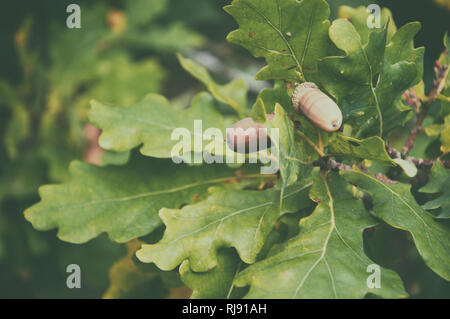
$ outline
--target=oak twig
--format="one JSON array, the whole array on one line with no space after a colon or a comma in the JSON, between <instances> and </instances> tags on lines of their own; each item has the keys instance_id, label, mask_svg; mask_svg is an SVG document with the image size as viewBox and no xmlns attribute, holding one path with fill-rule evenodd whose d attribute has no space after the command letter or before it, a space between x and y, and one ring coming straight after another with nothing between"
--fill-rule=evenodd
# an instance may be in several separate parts
<instances>
[{"instance_id":1,"label":"oak twig","mask_svg":"<svg viewBox=\"0 0 450 319\"><path fill-rule=\"evenodd\" d=\"M419 113L418 117L414 126L411 130L407 140L404 147L403 146L402 154L405 158L413 146L417 135L422 129L422 125L425 118L431 105L435 101L437 97L441 92L444 87L447 76L450 68L446 65L441 65L439 61L436 61L436 66L435 70L437 79L434 82L434 86L426 102L423 106Z\"/></svg>"},{"instance_id":2,"label":"oak twig","mask_svg":"<svg viewBox=\"0 0 450 319\"><path fill-rule=\"evenodd\" d=\"M317 160L313 162L313 166L315 166L319 167L323 170L353 170L352 166L341 163L331 159L325 157L325 158L322 157ZM395 184L399 182L392 180L386 176L380 173L379 174L375 174L375 176L374 177L383 182L391 184ZM365 170L364 168L361 169Z\"/></svg>"},{"instance_id":3,"label":"oak twig","mask_svg":"<svg viewBox=\"0 0 450 319\"><path fill-rule=\"evenodd\" d=\"M435 163L439 161L443 163L446 167L450 167L450 161L448 160L442 160L441 158L433 159L424 159L407 156L406 157L397 150L389 145L390 144L386 144L386 149L391 158L395 159L397 158L401 158L414 164L415 166L420 167L430 167L434 165Z\"/></svg>"}]
</instances>

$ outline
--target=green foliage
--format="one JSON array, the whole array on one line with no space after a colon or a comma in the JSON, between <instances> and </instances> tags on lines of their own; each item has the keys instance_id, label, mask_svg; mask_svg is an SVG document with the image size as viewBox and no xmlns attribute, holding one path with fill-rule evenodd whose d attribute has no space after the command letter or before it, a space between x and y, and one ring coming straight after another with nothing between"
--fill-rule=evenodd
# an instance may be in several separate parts
<instances>
[{"instance_id":1,"label":"green foliage","mask_svg":"<svg viewBox=\"0 0 450 319\"><path fill-rule=\"evenodd\" d=\"M182 57L181 55L177 55L178 59L182 67L193 76L203 83L214 97L219 101L228 105L234 109L239 115L244 115L247 104L247 87L245 81L241 79L238 79L226 85L219 85L213 80L207 70L193 61Z\"/></svg>"},{"instance_id":2,"label":"green foliage","mask_svg":"<svg viewBox=\"0 0 450 319\"><path fill-rule=\"evenodd\" d=\"M400 98L405 90L418 83L422 75L424 49L411 49L412 38L420 28L420 23L411 23L404 26L395 33L391 41L387 43L387 26L380 30L376 29L370 33L367 43L364 43L356 29L348 20L340 19L334 21L330 29L330 38L339 49L344 51L347 55L336 57L328 57L322 60L319 65L320 73L322 77L320 82L328 92L334 96L342 109L345 120L354 125L356 136L378 134L382 136L396 126L401 125L408 116L408 108L400 102Z\"/></svg>"},{"instance_id":3,"label":"green foliage","mask_svg":"<svg viewBox=\"0 0 450 319\"><path fill-rule=\"evenodd\" d=\"M348 158L352 158L372 160L380 163L386 166L392 166L399 165L409 177L414 177L417 172L417 168L411 163L400 158L393 159L388 155L384 141L378 137L371 137L361 140L337 134L330 142L329 151L330 149L330 155L334 155L343 156Z\"/></svg>"},{"instance_id":4,"label":"green foliage","mask_svg":"<svg viewBox=\"0 0 450 319\"><path fill-rule=\"evenodd\" d=\"M368 42L371 29L367 27L367 20L370 14L366 7L362 7L354 8L344 5L339 8L338 13L338 17L341 18L349 19L359 33L361 37L361 42L365 44ZM387 24L389 22L388 28L387 35L388 40L390 40L397 30L397 28L393 19L391 11L387 8L381 8L381 15L380 24L383 25Z\"/></svg>"},{"instance_id":5,"label":"green foliage","mask_svg":"<svg viewBox=\"0 0 450 319\"><path fill-rule=\"evenodd\" d=\"M141 286L147 285L158 276L158 272L154 271L144 271L135 264L133 260L134 254L141 244L138 240L132 240L127 243L127 255L115 263L111 268L109 273L110 279L110 285L103 296L104 299L126 298L131 295L133 291L137 290Z\"/></svg>"},{"instance_id":6,"label":"green foliage","mask_svg":"<svg viewBox=\"0 0 450 319\"><path fill-rule=\"evenodd\" d=\"M275 84L252 95L246 82L239 78L222 85L206 67L180 55L160 54L201 45L205 39L181 23L171 21L173 2L166 0L150 1L138 0L116 8L96 3L83 20L90 34L53 27L49 32L55 40L50 46L48 63L36 57L29 40L33 33L26 23L19 32L18 45L24 69L24 83L18 89L5 81L0 81L0 133L7 151L0 159L9 168L1 167L0 199L33 195L37 184L58 183L39 187L40 201L25 210L25 217L37 231L56 229L60 240L72 243L86 243L106 232L112 242L127 243L129 253L110 269L110 286L104 298L133 297L142 287L157 287L151 296L163 296L181 281L193 291L192 298L362 298L372 295L387 298L405 298L411 291L402 272L388 255L381 259L370 249L375 245L368 234L375 229L399 229L439 280L450 280L450 232L447 221L450 204L448 160L449 140L449 97L448 52L442 53L434 91L425 96L423 73L424 48L414 48L414 36L421 30L418 21L397 28L389 10L382 10L381 28L368 29L366 8L340 8L338 20L330 21L330 8L325 0L235 0L224 9L236 20L239 27L226 38L248 50L256 58L265 58L266 65L255 75L258 80L273 80ZM206 152L223 155L196 132L195 121L201 119L203 128L218 128L224 137L226 128L247 115L267 128L272 141L267 156L275 160L279 171L268 176L260 173L261 164L238 165L197 163L193 165L173 163L170 158L185 156L187 149L172 153L178 142L172 137L175 128L183 128L192 137L188 144L195 154ZM345 117L342 132L323 132L290 105L293 85L311 80L336 101ZM404 141L396 140L396 130L409 130L421 115L425 115L423 145L414 151L426 156L427 161L407 157L393 158L385 145L403 147ZM201 82L209 92L192 93L192 86L183 93L171 88L177 77L162 62L176 57L182 69ZM101 166L80 162L88 144L84 129L88 119L99 131L98 143L102 153ZM380 263L381 288L370 288L368 266ZM403 94L413 88L420 100L417 105L407 100ZM0 238L8 230L0 214ZM187 107L180 107L176 99L191 98ZM195 147L194 139L202 139L202 148ZM249 99L257 97L250 111ZM46 83L41 89L33 88L38 83ZM0 241L0 258L5 251ZM36 140L39 146L26 148ZM170 92L167 99L159 91ZM269 130L278 129L278 137ZM388 237L381 244L390 245Z\"/></svg>"},{"instance_id":7,"label":"green foliage","mask_svg":"<svg viewBox=\"0 0 450 319\"><path fill-rule=\"evenodd\" d=\"M185 284L193 289L192 299L234 299L242 297L242 289L234 286L234 280L236 276L243 264L238 255L232 250L221 250L217 254L218 265L211 270L206 272L195 272L190 269L190 264L189 260L185 260L181 265L179 270L181 278Z\"/></svg>"},{"instance_id":8,"label":"green foliage","mask_svg":"<svg viewBox=\"0 0 450 319\"><path fill-rule=\"evenodd\" d=\"M368 265L373 263L364 253L363 246L362 233L365 228L371 226L376 222L366 212L361 200L354 197L345 182L333 172L325 176L316 172L314 174L314 186L310 193L311 199L320 202L316 207L311 215L300 221L300 231L298 235L287 242L278 252L266 259L252 265L239 274L236 282L237 286L251 285L247 298L361 298L369 292L385 297L392 298L405 296L401 281L397 274L389 270L383 270L382 274L387 277L380 279L386 283L382 289L369 289L366 284L366 270Z\"/></svg>"},{"instance_id":9,"label":"green foliage","mask_svg":"<svg viewBox=\"0 0 450 319\"><path fill-rule=\"evenodd\" d=\"M178 3L168 0L155 0L151 1L141 0L135 0L137 1L125 2L124 6L123 17L118 11L118 14L111 16L111 21L116 23L116 35L112 36L108 41L108 45L119 45L124 43L135 48L165 52L171 52L184 50L186 48L194 48L202 46L205 41L204 37L187 27L184 23L177 20L171 21L165 25L156 24L155 20L160 19L166 14L172 12Z\"/></svg>"},{"instance_id":10,"label":"green foliage","mask_svg":"<svg viewBox=\"0 0 450 319\"><path fill-rule=\"evenodd\" d=\"M231 123L231 118L223 117L215 107L213 97L205 92L197 95L192 101L191 107L182 111L172 107L164 96L153 94L147 95L142 101L130 107L107 106L93 100L89 116L92 123L103 130L99 140L99 145L105 149L121 152L130 150L142 144L140 151L143 155L164 158L170 158L173 147L178 144L177 139L172 139L172 132L177 128L186 128L190 132L192 149L194 149L194 140L197 134L194 125L194 120L201 120L204 128L214 127L218 128L223 132ZM203 146L207 146L206 142Z\"/></svg>"},{"instance_id":11,"label":"green foliage","mask_svg":"<svg viewBox=\"0 0 450 319\"><path fill-rule=\"evenodd\" d=\"M0 284L3 288L0 297L97 297L106 288L109 259L116 259L118 255L105 242L96 240L77 249L70 246L61 247L61 243L44 234L34 232L22 216L23 209L37 199L38 185L69 179L68 164L75 159L82 159L89 152L84 129L87 122L87 113L91 99L98 99L108 103L123 105L132 105L149 93L160 91L168 73L161 60L167 53L201 46L206 39L166 13L173 11L174 2L168 1L134 1L115 7L105 3L92 3L87 1L80 4L82 8L82 29L68 29L60 14L65 14L65 7L55 4L35 6L31 3L20 4L27 10L16 10L13 3L5 5L2 11L8 15L1 41L2 51L7 57L2 59L2 74L6 77L0 80L0 253ZM90 266L92 271L84 271L84 291L77 293L62 289L65 275L65 262L72 263L77 253L81 264ZM124 164L128 153L116 154L108 153L103 162ZM140 43L139 53L135 48L135 42L126 40L132 34ZM16 31L17 24L26 11L27 17ZM93 267L91 262L82 261L102 258ZM166 36L163 42L158 34L164 31ZM14 58L9 55L15 48L18 55ZM195 24L199 19L194 16L190 23Z\"/></svg>"},{"instance_id":12,"label":"green foliage","mask_svg":"<svg viewBox=\"0 0 450 319\"><path fill-rule=\"evenodd\" d=\"M249 50L255 57L264 57L269 64L256 75L257 79L263 80L276 79L297 82L307 80L312 81L317 78L318 69L317 64L319 59L326 56L329 43L327 34L329 26L329 6L324 0L306 0L299 2L295 0L277 1L242 0L233 2L232 4L224 9L235 18L241 28L228 35L228 41L242 46Z\"/></svg>"},{"instance_id":13,"label":"green foliage","mask_svg":"<svg viewBox=\"0 0 450 319\"><path fill-rule=\"evenodd\" d=\"M372 211L374 215L380 218L393 227L402 229L410 232L414 240L416 246L419 252L422 256L426 264L438 274L448 280L450 279L450 267L444 261L449 259L450 247L450 233L447 227L434 220L434 216L427 212L419 206L410 191L410 185L406 185L401 183L391 184L381 181L370 175L363 172L343 172L344 178L351 183L368 192L371 196L373 203Z\"/></svg>"},{"instance_id":14,"label":"green foliage","mask_svg":"<svg viewBox=\"0 0 450 319\"><path fill-rule=\"evenodd\" d=\"M160 210L160 216L166 226L165 235L161 241L154 245L144 245L141 250L137 252L137 257L143 262L153 262L160 268L164 270L170 270L174 268L184 260L189 259L190 267L193 271L202 272L217 266L217 249L221 247L235 247L243 261L247 263L253 263L265 240L281 215L288 212L293 212L307 203L302 195L311 183L292 186L287 189L283 197L284 203L280 211L280 191L276 189L269 189L262 192L254 191L211 189L207 199L197 204L184 207L176 210L164 209Z\"/></svg>"},{"instance_id":15,"label":"green foliage","mask_svg":"<svg viewBox=\"0 0 450 319\"><path fill-rule=\"evenodd\" d=\"M234 177L232 172L211 165L206 169L198 167L188 168L168 162L141 158L130 160L125 166L114 166L100 167L80 162L72 162L70 168L71 178L67 183L60 185L49 185L40 187L41 202L25 212L25 216L37 229L46 230L59 227L58 237L63 240L75 243L85 242L103 232L107 232L112 240L119 242L125 242L133 238L149 234L162 224L157 214L161 207L178 207L182 204L192 202L204 192L209 186L222 183ZM123 185L124 180L131 181Z\"/></svg>"},{"instance_id":16,"label":"green foliage","mask_svg":"<svg viewBox=\"0 0 450 319\"><path fill-rule=\"evenodd\" d=\"M440 208L441 211L438 217L443 218L450 218L450 174L449 170L444 167L442 163L436 162L432 168L428 183L419 190L420 192L425 193L437 194L439 192L438 197L424 204L422 208L429 210Z\"/></svg>"}]
</instances>

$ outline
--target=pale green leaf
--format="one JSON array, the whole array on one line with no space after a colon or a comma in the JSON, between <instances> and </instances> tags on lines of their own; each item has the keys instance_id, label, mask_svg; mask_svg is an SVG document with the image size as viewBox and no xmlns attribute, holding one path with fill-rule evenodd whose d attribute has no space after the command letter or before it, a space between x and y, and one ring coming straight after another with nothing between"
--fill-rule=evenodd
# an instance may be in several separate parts
<instances>
[{"instance_id":1,"label":"pale green leaf","mask_svg":"<svg viewBox=\"0 0 450 319\"><path fill-rule=\"evenodd\" d=\"M344 5L339 7L338 14L338 18L344 18L349 19L352 24L353 24L360 35L362 43L367 43L371 29L369 27L367 23L368 19L371 15L367 7L362 6L355 8ZM383 6L380 13L380 25L383 26L389 21L388 32L388 40L390 40L397 30L392 15L391 11L387 8Z\"/></svg>"},{"instance_id":2,"label":"pale green leaf","mask_svg":"<svg viewBox=\"0 0 450 319\"><path fill-rule=\"evenodd\" d=\"M300 148L295 141L294 125L286 112L280 104L276 104L273 118L268 120L266 125L272 129L278 129L278 144L272 137L272 154L278 159L280 172L283 183L283 187L286 187L297 181L300 171L300 163L296 159L300 158L304 154L299 154Z\"/></svg>"},{"instance_id":3,"label":"pale green leaf","mask_svg":"<svg viewBox=\"0 0 450 319\"><path fill-rule=\"evenodd\" d=\"M302 140L296 140L294 125L284 108L276 102L273 113L273 118L268 118L266 113L265 104L260 96L252 109L252 117L258 121L263 122L266 128L271 141L271 151L270 155L271 159L276 161L279 169L282 181L281 192L280 196L282 196L285 188L295 182L299 178L303 179L308 177L310 170L307 165L307 151L306 142Z\"/></svg>"},{"instance_id":4,"label":"pale green leaf","mask_svg":"<svg viewBox=\"0 0 450 319\"><path fill-rule=\"evenodd\" d=\"M101 101L106 104L111 105L124 105L128 106L137 103L149 93L160 91L163 80L167 77L164 69L157 63L155 59L147 59L137 62L133 62L126 54L116 54L98 62L96 66L97 74L99 80L89 87L79 99L76 103L81 107L85 109L89 107L89 101L93 99Z\"/></svg>"},{"instance_id":5,"label":"pale green leaf","mask_svg":"<svg viewBox=\"0 0 450 319\"><path fill-rule=\"evenodd\" d=\"M253 263L264 244L264 242L280 216L285 213L294 212L309 204L306 196L307 190L312 183L305 182L295 185L285 190L283 209L280 211L280 189L269 189L262 191L243 190L239 191L225 188L210 188L210 196L205 200L196 204L185 206L181 209L164 209L160 210L160 216L166 226L165 234L161 241L153 245L145 245L137 253L137 257L145 263L154 262L161 270L171 270L188 258L190 269L197 272L204 272L218 265L217 252L220 247L235 247L241 259L247 263Z\"/></svg>"},{"instance_id":6,"label":"pale green leaf","mask_svg":"<svg viewBox=\"0 0 450 319\"><path fill-rule=\"evenodd\" d=\"M246 113L247 99L247 86L244 80L238 79L225 85L217 84L212 78L207 69L190 59L183 58L179 53L177 56L180 64L186 71L203 83L206 87L217 100L230 106L240 115L244 115Z\"/></svg>"},{"instance_id":7,"label":"pale green leaf","mask_svg":"<svg viewBox=\"0 0 450 319\"><path fill-rule=\"evenodd\" d=\"M96 126L103 130L98 142L102 148L119 152L127 151L141 145L140 151L143 155L162 158L170 158L173 147L181 141L171 139L172 134L176 128L186 128L190 133L190 150L183 150L187 152L194 150L194 139L203 140L203 131L211 127L220 129L224 137L226 128L231 126L231 119L223 117L217 109L211 96L206 93L200 93L193 99L191 107L185 110L175 109L163 96L155 94L149 94L141 102L129 107L107 106L95 101L92 102L92 107L89 113L90 121ZM194 120L202 120L202 125L198 130L194 130ZM201 152L209 143L203 143Z\"/></svg>"},{"instance_id":8,"label":"pale green leaf","mask_svg":"<svg viewBox=\"0 0 450 319\"><path fill-rule=\"evenodd\" d=\"M371 137L361 140L355 138L344 136L336 133L330 141L329 146L330 155L337 155L347 157L353 159L357 158L371 160L375 161L387 166L400 166L408 177L414 177L417 173L417 169L414 164L400 158L392 159L387 152L384 141L378 137Z\"/></svg>"},{"instance_id":9,"label":"pale green leaf","mask_svg":"<svg viewBox=\"0 0 450 319\"><path fill-rule=\"evenodd\" d=\"M197 198L201 198L209 186L222 184L233 178L233 172L222 165L208 165L204 167L188 167L182 164L177 165L167 161L139 157L131 159L127 165L100 167L76 161L71 163L70 170L71 178L67 183L56 185L47 185L39 188L41 201L25 211L25 217L37 230L47 230L58 228L58 237L62 240L74 243L83 243L97 236L106 231L112 240L119 242L125 242L133 238L146 235L162 225L158 212L162 207L177 208L182 204L194 202Z\"/></svg>"},{"instance_id":10,"label":"pale green leaf","mask_svg":"<svg viewBox=\"0 0 450 319\"><path fill-rule=\"evenodd\" d=\"M376 161L384 165L391 166L396 166L392 159L388 154L386 150L384 141L378 137L370 137L362 140L350 137L344 136L340 134L335 134L331 140L329 146L329 155L337 156L344 156L349 158L366 159Z\"/></svg>"},{"instance_id":11,"label":"pale green leaf","mask_svg":"<svg viewBox=\"0 0 450 319\"><path fill-rule=\"evenodd\" d=\"M414 163L408 161L400 158L397 158L393 159L393 163L394 162L401 167L407 176L411 178L415 176L416 176L417 172L418 172L417 168L414 164Z\"/></svg>"}]
</instances>

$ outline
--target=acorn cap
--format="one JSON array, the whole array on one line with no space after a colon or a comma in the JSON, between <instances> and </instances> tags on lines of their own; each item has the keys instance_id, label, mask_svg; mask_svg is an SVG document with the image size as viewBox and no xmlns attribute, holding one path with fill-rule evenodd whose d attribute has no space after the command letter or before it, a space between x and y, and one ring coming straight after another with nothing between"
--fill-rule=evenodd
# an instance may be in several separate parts
<instances>
[{"instance_id":1,"label":"acorn cap","mask_svg":"<svg viewBox=\"0 0 450 319\"><path fill-rule=\"evenodd\" d=\"M299 106L300 100L304 93L309 89L319 89L319 88L315 83L311 82L305 82L300 84L296 82L295 88L294 90L291 98L292 104L295 110L299 110Z\"/></svg>"}]
</instances>

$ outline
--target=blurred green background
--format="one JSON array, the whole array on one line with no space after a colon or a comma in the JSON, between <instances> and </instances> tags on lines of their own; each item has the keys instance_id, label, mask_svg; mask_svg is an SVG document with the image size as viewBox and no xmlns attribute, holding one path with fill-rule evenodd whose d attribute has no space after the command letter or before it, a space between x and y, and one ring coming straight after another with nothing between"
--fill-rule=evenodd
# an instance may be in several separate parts
<instances>
[{"instance_id":1,"label":"blurred green background","mask_svg":"<svg viewBox=\"0 0 450 319\"><path fill-rule=\"evenodd\" d=\"M91 99L126 105L134 103L149 92L160 92L181 107L202 87L182 70L174 54L179 52L206 65L218 80L225 81L241 76L248 82L253 99L260 89L271 83L258 83L252 78L263 62L255 60L244 50L225 42L226 35L236 27L235 21L220 8L231 1L219 0L183 0L75 1L81 7L82 29L72 31L66 27L66 6L74 1L52 0L3 1L0 5L0 174L0 298L100 298L109 286L108 272L111 266L127 253L124 245L113 243L104 235L83 245L68 244L57 239L56 231L36 232L23 217L23 210L38 201L38 185L63 181L67 178L67 165L71 159L83 159L96 163L100 160L95 143L96 132L86 126L86 114ZM437 298L450 296L450 285L426 268L405 233L380 225L365 234L371 243L365 247L375 261L398 271L405 283L406 288L413 298ZM342 5L358 6L378 3L391 9L397 26L413 21L421 21L423 28L416 38L416 46L425 46L425 84L429 90L433 80L433 64L443 49L442 41L445 31L449 30L450 14L449 1L409 0L362 1L358 0L329 0L333 20L336 16L338 7ZM156 298L177 297L170 288L180 284L168 284L166 279L158 277L134 293L132 297ZM79 264L82 271L82 289L68 289L66 285L66 267L70 264ZM392 245L382 245L387 237Z\"/></svg>"}]
</instances>

